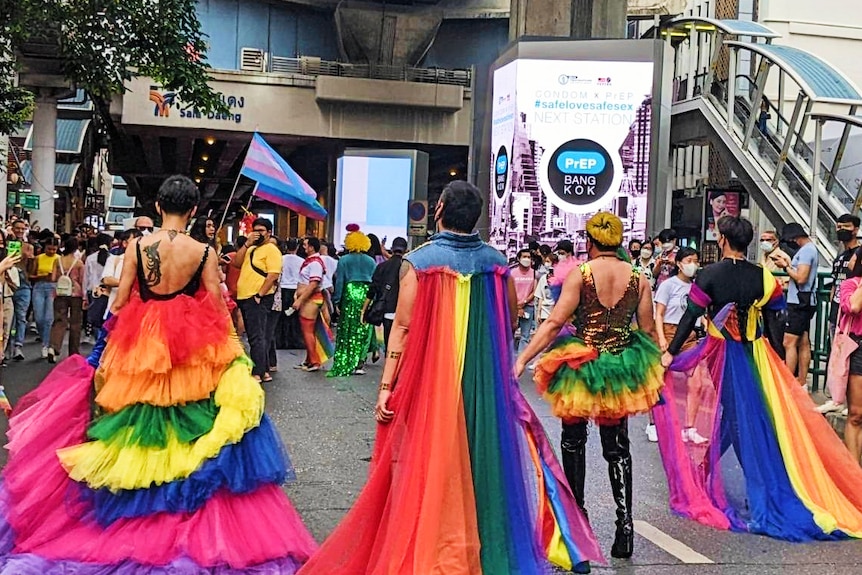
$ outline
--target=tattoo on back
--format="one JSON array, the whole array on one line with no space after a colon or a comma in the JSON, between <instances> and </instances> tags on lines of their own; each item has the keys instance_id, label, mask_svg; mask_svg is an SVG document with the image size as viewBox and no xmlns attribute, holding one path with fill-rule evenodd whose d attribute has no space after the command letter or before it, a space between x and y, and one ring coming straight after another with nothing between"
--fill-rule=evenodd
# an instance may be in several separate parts
<instances>
[{"instance_id":1,"label":"tattoo on back","mask_svg":"<svg viewBox=\"0 0 862 575\"><path fill-rule=\"evenodd\" d=\"M162 276L160 257L158 252L159 240L148 246L143 248L147 262L146 263L147 272L146 281L149 286L154 286L160 283Z\"/></svg>"},{"instance_id":2,"label":"tattoo on back","mask_svg":"<svg viewBox=\"0 0 862 575\"><path fill-rule=\"evenodd\" d=\"M177 236L179 231L171 229L173 230L168 230L169 239L172 243Z\"/></svg>"}]
</instances>

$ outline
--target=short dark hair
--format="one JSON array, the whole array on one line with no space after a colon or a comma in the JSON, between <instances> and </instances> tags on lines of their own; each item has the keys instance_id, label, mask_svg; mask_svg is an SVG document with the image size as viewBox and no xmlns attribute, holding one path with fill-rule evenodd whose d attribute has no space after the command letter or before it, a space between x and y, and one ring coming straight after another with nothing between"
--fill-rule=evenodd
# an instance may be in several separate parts
<instances>
[{"instance_id":1,"label":"short dark hair","mask_svg":"<svg viewBox=\"0 0 862 575\"><path fill-rule=\"evenodd\" d=\"M694 256L700 257L699 252L693 248L689 247L683 247L678 250L674 260L678 263L687 257Z\"/></svg>"},{"instance_id":2,"label":"short dark hair","mask_svg":"<svg viewBox=\"0 0 862 575\"><path fill-rule=\"evenodd\" d=\"M722 216L717 223L717 228L720 234L725 237L732 248L739 251L745 251L753 239L754 235L753 226L747 219L736 216Z\"/></svg>"},{"instance_id":3,"label":"short dark hair","mask_svg":"<svg viewBox=\"0 0 862 575\"><path fill-rule=\"evenodd\" d=\"M848 213L845 213L838 217L837 223L850 223L856 228L860 227L860 222L862 222L859 217Z\"/></svg>"},{"instance_id":4,"label":"short dark hair","mask_svg":"<svg viewBox=\"0 0 862 575\"><path fill-rule=\"evenodd\" d=\"M444 188L439 199L443 206L441 214L442 225L448 229L460 233L470 233L474 230L482 211L483 201L479 191L474 185L462 180L451 182Z\"/></svg>"},{"instance_id":5,"label":"short dark hair","mask_svg":"<svg viewBox=\"0 0 862 575\"><path fill-rule=\"evenodd\" d=\"M314 248L315 252L320 252L321 242L318 238L314 237L307 237L305 239L308 245L309 245Z\"/></svg>"},{"instance_id":6,"label":"short dark hair","mask_svg":"<svg viewBox=\"0 0 862 575\"><path fill-rule=\"evenodd\" d=\"M727 196L727 192L723 190L714 190L709 193L709 201L711 201L719 197L723 196Z\"/></svg>"},{"instance_id":7,"label":"short dark hair","mask_svg":"<svg viewBox=\"0 0 862 575\"><path fill-rule=\"evenodd\" d=\"M538 250L540 246L538 242L534 240L528 243L528 246L529 250L533 251Z\"/></svg>"},{"instance_id":8,"label":"short dark hair","mask_svg":"<svg viewBox=\"0 0 862 575\"><path fill-rule=\"evenodd\" d=\"M271 233L273 228L272 222L265 218L259 217L254 220L252 224L252 228L259 226L264 226L267 231Z\"/></svg>"},{"instance_id":9,"label":"short dark hair","mask_svg":"<svg viewBox=\"0 0 862 575\"><path fill-rule=\"evenodd\" d=\"M518 258L519 259L521 255L525 253L530 256L532 257L531 249L527 248L521 248L517 253L516 258Z\"/></svg>"},{"instance_id":10,"label":"short dark hair","mask_svg":"<svg viewBox=\"0 0 862 575\"><path fill-rule=\"evenodd\" d=\"M539 252L543 257L548 255L552 253L552 251L551 247L545 244L543 244L539 246Z\"/></svg>"},{"instance_id":11,"label":"short dark hair","mask_svg":"<svg viewBox=\"0 0 862 575\"><path fill-rule=\"evenodd\" d=\"M631 239L628 244L628 247L630 251L631 249L633 244L637 243L638 244L642 246L643 246L644 242L642 240L638 239Z\"/></svg>"},{"instance_id":12,"label":"short dark hair","mask_svg":"<svg viewBox=\"0 0 862 575\"><path fill-rule=\"evenodd\" d=\"M666 228L661 231L658 236L658 239L663 243L677 239L677 233L674 229L670 228Z\"/></svg>"},{"instance_id":13,"label":"short dark hair","mask_svg":"<svg viewBox=\"0 0 862 575\"><path fill-rule=\"evenodd\" d=\"M186 176L179 175L175 175L167 178L161 185L158 191L157 198L160 207L164 212L172 214L182 214L188 212L197 206L200 201L200 191L194 182Z\"/></svg>"},{"instance_id":14,"label":"short dark hair","mask_svg":"<svg viewBox=\"0 0 862 575\"><path fill-rule=\"evenodd\" d=\"M79 240L74 236L69 236L64 242L63 246L64 254L68 255L78 250L80 246Z\"/></svg>"},{"instance_id":15,"label":"short dark hair","mask_svg":"<svg viewBox=\"0 0 862 575\"><path fill-rule=\"evenodd\" d=\"M298 241L294 238L289 238L286 242L286 250L289 251L296 251L298 248Z\"/></svg>"}]
</instances>

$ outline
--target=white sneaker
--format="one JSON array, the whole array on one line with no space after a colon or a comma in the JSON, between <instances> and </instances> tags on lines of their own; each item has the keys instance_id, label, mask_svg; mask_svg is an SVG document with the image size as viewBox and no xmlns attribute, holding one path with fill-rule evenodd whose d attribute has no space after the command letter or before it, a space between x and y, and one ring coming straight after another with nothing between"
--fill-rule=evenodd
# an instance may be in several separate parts
<instances>
[{"instance_id":1,"label":"white sneaker","mask_svg":"<svg viewBox=\"0 0 862 575\"><path fill-rule=\"evenodd\" d=\"M815 412L816 411L822 414L841 411L845 405L837 403L830 399L821 405L815 408Z\"/></svg>"},{"instance_id":2,"label":"white sneaker","mask_svg":"<svg viewBox=\"0 0 862 575\"><path fill-rule=\"evenodd\" d=\"M848 416L849 414L849 408L844 408L842 412L841 412L843 416Z\"/></svg>"},{"instance_id":3,"label":"white sneaker","mask_svg":"<svg viewBox=\"0 0 862 575\"><path fill-rule=\"evenodd\" d=\"M682 435L683 441L688 443L692 443L696 445L701 445L708 442L709 440L699 434L696 428L690 427L682 430Z\"/></svg>"},{"instance_id":4,"label":"white sneaker","mask_svg":"<svg viewBox=\"0 0 862 575\"><path fill-rule=\"evenodd\" d=\"M654 443L658 443L658 437L656 427L654 424L648 424L645 429L645 432L647 436L648 441Z\"/></svg>"},{"instance_id":5,"label":"white sneaker","mask_svg":"<svg viewBox=\"0 0 862 575\"><path fill-rule=\"evenodd\" d=\"M48 347L44 346L41 349L41 357L45 359L47 359L49 355L49 351Z\"/></svg>"}]
</instances>

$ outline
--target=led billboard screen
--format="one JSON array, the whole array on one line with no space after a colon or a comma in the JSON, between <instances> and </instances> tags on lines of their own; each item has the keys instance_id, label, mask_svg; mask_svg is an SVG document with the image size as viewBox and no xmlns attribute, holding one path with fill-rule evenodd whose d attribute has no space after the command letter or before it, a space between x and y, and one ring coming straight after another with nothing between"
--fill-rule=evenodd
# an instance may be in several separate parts
<instances>
[{"instance_id":1,"label":"led billboard screen","mask_svg":"<svg viewBox=\"0 0 862 575\"><path fill-rule=\"evenodd\" d=\"M627 239L645 236L650 167L653 62L644 62L517 59L494 71L491 146L490 243L509 253L533 239L543 243L552 243L564 238L572 239L581 252L584 248L583 230L587 219L598 210L611 210L624 220Z\"/></svg>"}]
</instances>

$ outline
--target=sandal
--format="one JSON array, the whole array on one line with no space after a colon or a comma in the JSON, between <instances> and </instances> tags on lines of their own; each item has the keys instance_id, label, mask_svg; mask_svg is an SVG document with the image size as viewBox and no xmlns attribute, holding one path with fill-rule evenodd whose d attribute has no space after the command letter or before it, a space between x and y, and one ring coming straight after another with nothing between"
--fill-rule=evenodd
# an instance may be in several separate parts
<instances>
[{"instance_id":1,"label":"sandal","mask_svg":"<svg viewBox=\"0 0 862 575\"><path fill-rule=\"evenodd\" d=\"M265 374L261 380L261 383L269 383L273 381L273 379L271 375L267 374Z\"/></svg>"}]
</instances>

